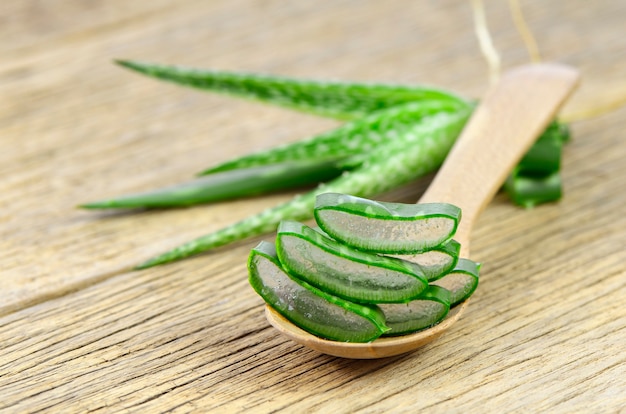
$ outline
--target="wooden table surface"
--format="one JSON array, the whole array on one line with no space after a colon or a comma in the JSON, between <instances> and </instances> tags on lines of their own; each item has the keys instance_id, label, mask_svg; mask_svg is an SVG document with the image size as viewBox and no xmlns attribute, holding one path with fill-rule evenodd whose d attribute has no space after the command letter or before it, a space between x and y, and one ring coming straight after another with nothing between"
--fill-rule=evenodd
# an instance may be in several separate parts
<instances>
[{"instance_id":1,"label":"wooden table surface","mask_svg":"<svg viewBox=\"0 0 626 414\"><path fill-rule=\"evenodd\" d=\"M298 139L334 127L338 122L182 88L138 76L111 64L114 57L313 78L436 84L469 97L480 97L487 85L487 68L475 41L470 2L356 1L285 2L276 0L152 1L4 1L0 9L0 406L3 412L167 411L180 412L418 412L626 412L626 108L572 123L573 141L564 149L564 197L561 202L529 210L518 209L499 194L483 215L473 236L473 258L484 263L480 286L463 318L439 340L411 354L381 360L353 361L318 354L277 335L264 319L261 299L248 287L245 260L257 238L182 262L139 272L126 270L137 262L292 197L289 193L170 211L132 212L92 212L75 209L78 203L180 182L204 168L241 154ZM626 95L626 4L622 1L528 1L521 3L544 58L580 68L584 83L568 111L596 108ZM529 61L505 1L486 4L488 23L506 69ZM415 202L428 183L427 178L381 196L388 200Z\"/></svg>"}]
</instances>

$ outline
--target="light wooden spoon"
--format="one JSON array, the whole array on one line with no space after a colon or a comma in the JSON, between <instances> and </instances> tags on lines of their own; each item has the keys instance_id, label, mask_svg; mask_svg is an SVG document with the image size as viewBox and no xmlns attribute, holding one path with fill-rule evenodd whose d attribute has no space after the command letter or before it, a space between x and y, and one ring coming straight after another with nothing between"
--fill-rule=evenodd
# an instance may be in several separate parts
<instances>
[{"instance_id":1,"label":"light wooden spoon","mask_svg":"<svg viewBox=\"0 0 626 414\"><path fill-rule=\"evenodd\" d=\"M470 233L479 215L499 189L513 168L556 114L559 109L578 83L578 72L570 67L554 64L536 64L519 67L507 73L488 91L455 144L442 167L419 202L445 202L457 205L462 211L462 219L454 239L462 244L461 257L469 257ZM281 332L296 342L323 353L347 358L366 359L387 357L412 351L434 340L457 321L467 305L467 300L451 310L446 319L432 328L403 336L381 338L369 343L346 343L319 338L297 327L268 306L265 311L268 321Z\"/></svg>"}]
</instances>

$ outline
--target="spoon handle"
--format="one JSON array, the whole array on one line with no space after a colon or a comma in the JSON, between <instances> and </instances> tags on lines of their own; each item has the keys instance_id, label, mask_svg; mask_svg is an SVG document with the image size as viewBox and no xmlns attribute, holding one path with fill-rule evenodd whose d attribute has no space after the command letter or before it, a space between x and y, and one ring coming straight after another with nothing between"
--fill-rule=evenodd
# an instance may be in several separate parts
<instances>
[{"instance_id":1,"label":"spoon handle","mask_svg":"<svg viewBox=\"0 0 626 414\"><path fill-rule=\"evenodd\" d=\"M576 70L567 66L555 64L534 64L517 68L505 74L487 93L474 113L420 202L446 202L455 204L462 209L463 217L455 238L463 244L468 245L471 228L478 216L503 184L507 176L551 120L577 84L579 76ZM465 253L470 253L467 246Z\"/></svg>"}]
</instances>

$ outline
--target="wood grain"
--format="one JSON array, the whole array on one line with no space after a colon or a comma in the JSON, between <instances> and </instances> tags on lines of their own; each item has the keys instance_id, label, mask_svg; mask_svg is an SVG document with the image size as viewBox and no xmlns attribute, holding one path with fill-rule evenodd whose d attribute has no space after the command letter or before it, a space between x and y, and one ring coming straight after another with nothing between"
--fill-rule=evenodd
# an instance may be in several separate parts
<instances>
[{"instance_id":1,"label":"wood grain","mask_svg":"<svg viewBox=\"0 0 626 414\"><path fill-rule=\"evenodd\" d=\"M177 264L136 273L124 270L143 259L290 197L285 194L172 211L95 214L74 209L79 202L180 182L207 166L254 149L266 148L331 128L336 122L178 88L133 75L109 63L113 57L310 77L440 84L467 96L480 96L487 84L487 71L474 40L470 7L464 2L342 1L292 2L244 0L224 1L83 2L78 0L43 2L28 0L4 4L0 11L0 265L0 409L4 412L168 411L177 412L417 412L624 412L626 408L626 253L626 180L625 108L573 125L574 140L566 147L564 159L565 198L559 203L524 212L499 195L482 215L472 237L474 259L484 262L481 284L463 318L439 340L412 354L376 361L349 361L320 355L278 336L264 319L262 302L247 285L245 261L251 241ZM625 4L620 1L533 1L521 2L544 58L580 68L584 85L593 85L593 93L578 95L613 98L626 72ZM506 68L529 61L504 2L487 2L488 20ZM393 201L415 201L429 181L425 179L383 196Z\"/></svg>"}]
</instances>

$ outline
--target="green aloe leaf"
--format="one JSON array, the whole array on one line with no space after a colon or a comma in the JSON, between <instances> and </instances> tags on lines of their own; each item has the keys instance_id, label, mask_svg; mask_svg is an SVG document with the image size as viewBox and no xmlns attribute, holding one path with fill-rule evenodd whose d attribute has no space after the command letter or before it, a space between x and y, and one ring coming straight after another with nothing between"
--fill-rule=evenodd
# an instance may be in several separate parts
<instances>
[{"instance_id":1,"label":"green aloe leaf","mask_svg":"<svg viewBox=\"0 0 626 414\"><path fill-rule=\"evenodd\" d=\"M283 162L304 161L316 161L323 162L329 160L350 159L342 165L347 168L354 168L363 162L372 151L387 145L412 128L426 117L443 112L449 113L458 110L458 105L452 105L448 102L434 101L421 101L404 104L377 112L347 123L340 127L313 137L264 151L247 155L224 163L203 171L201 174L211 174L217 172Z\"/></svg>"},{"instance_id":2,"label":"green aloe leaf","mask_svg":"<svg viewBox=\"0 0 626 414\"><path fill-rule=\"evenodd\" d=\"M433 171L440 166L469 117L471 108L451 113L441 113L423 119L395 140L393 144L380 151L374 151L359 168L352 170L306 194L299 196L288 202L266 210L215 232L199 238L140 264L137 270L175 261L247 238L275 231L279 222L286 219L297 220L304 220L311 217L316 195L326 192L348 193L359 197L371 197L403 184Z\"/></svg>"},{"instance_id":3,"label":"green aloe leaf","mask_svg":"<svg viewBox=\"0 0 626 414\"><path fill-rule=\"evenodd\" d=\"M452 110L449 105L433 101L405 104L397 108L391 108L357 121L350 122L344 126L316 137L272 150L243 157L221 165L210 170L211 174L187 183L152 191L84 204L79 207L93 209L118 208L155 208L180 207L241 197L263 194L274 191L327 181L338 176L342 171L354 168L368 158L368 154L353 156L360 151L372 151L375 147L388 144L404 132L410 129L423 118Z\"/></svg>"},{"instance_id":4,"label":"green aloe leaf","mask_svg":"<svg viewBox=\"0 0 626 414\"><path fill-rule=\"evenodd\" d=\"M353 119L368 115L376 111L405 103L423 100L448 101L462 107L467 104L463 99L449 92L435 88L422 86L412 86L372 83L337 82L329 81L305 80L276 76L209 70L162 65L128 60L118 60L117 64L152 77L195 88L247 98L302 111L339 119Z\"/></svg>"},{"instance_id":5,"label":"green aloe leaf","mask_svg":"<svg viewBox=\"0 0 626 414\"><path fill-rule=\"evenodd\" d=\"M196 179L187 183L154 191L124 196L107 200L92 202L79 207L91 209L126 208L158 208L181 207L236 198L263 194L273 191L299 187L324 182L340 175L345 170L335 162L331 161L314 162L308 161L300 161L253 167L218 173Z\"/></svg>"}]
</instances>

